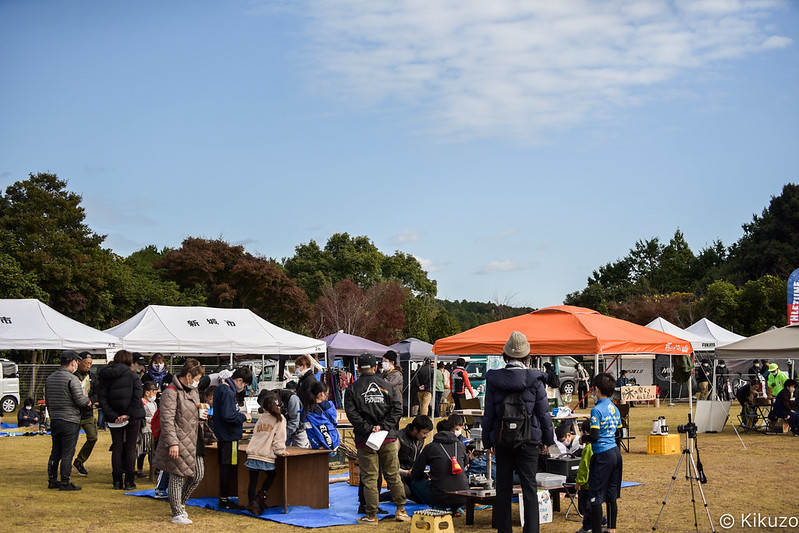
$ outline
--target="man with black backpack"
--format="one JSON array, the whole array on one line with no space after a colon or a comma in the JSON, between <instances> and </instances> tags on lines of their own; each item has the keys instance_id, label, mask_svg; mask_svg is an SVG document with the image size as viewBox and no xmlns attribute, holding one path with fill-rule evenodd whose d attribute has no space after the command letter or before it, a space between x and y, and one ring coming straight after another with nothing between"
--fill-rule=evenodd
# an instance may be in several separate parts
<instances>
[{"instance_id":1,"label":"man with black backpack","mask_svg":"<svg viewBox=\"0 0 799 533\"><path fill-rule=\"evenodd\" d=\"M545 386L546 376L540 371L528 368L530 348L527 338L521 332L513 332L505 345L503 355L506 365L504 369L491 370L487 373L484 417L482 422L484 447L496 453L496 493L495 510L496 526L499 533L512 533L511 499L513 495L513 478L514 470L520 477L524 507L524 533L539 532L539 518L536 476L539 453L548 453L549 446L554 445L554 433Z\"/></svg>"}]
</instances>

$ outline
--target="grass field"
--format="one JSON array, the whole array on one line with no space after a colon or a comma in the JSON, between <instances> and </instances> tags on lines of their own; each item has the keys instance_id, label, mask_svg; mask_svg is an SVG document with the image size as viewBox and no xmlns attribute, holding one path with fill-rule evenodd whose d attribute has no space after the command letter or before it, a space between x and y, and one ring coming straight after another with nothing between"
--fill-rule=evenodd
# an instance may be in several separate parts
<instances>
[{"instance_id":1,"label":"grass field","mask_svg":"<svg viewBox=\"0 0 799 533\"><path fill-rule=\"evenodd\" d=\"M79 493L47 490L46 464L51 444L49 436L0 438L0 455L3 461L0 489L3 498L1 531L36 530L40 531L135 532L187 529L208 531L263 530L279 533L303 529L261 520L189 507L188 512L195 524L188 526L171 525L168 504L154 499L133 497L111 490L110 433L100 431L100 439L87 465L89 476L83 479L74 472L73 481L84 488ZM728 423L721 434L699 434L698 444L708 483L703 486L716 530L723 531L718 519L727 512L735 518L735 526L728 531L788 531L796 528L741 527L742 514L755 526L759 517L799 517L797 506L797 468L799 439L790 436L752 434L742 435L746 451ZM675 407L638 406L630 410L632 440L630 453L623 453L625 481L641 482L645 485L624 489L619 504L619 531L639 532L651 531L680 456L646 455L646 438L654 418L665 416L671 431L687 421L688 404L679 404ZM686 532L694 530L690 485L684 478L685 468L681 469L657 530L665 532ZM540 530L555 533L576 531L580 523L564 521L565 501L560 514L556 513L552 524L543 525ZM466 527L463 518L455 519L455 529L478 532L490 530L490 511L476 511L476 526ZM696 493L699 531L710 531L706 513ZM389 531L409 531L409 525L386 520L377 527ZM343 533L376 526L339 526L331 529ZM138 482L140 489L154 487L144 479ZM732 409L735 415L739 411L735 403Z\"/></svg>"}]
</instances>

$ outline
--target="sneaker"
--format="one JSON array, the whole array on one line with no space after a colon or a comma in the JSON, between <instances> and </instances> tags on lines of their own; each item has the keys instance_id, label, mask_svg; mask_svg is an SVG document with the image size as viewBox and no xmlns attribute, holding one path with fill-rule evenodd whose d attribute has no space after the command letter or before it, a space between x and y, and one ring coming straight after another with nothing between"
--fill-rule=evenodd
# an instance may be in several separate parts
<instances>
[{"instance_id":1,"label":"sneaker","mask_svg":"<svg viewBox=\"0 0 799 533\"><path fill-rule=\"evenodd\" d=\"M70 482L66 482L68 483L61 483L61 484L59 488L60 491L77 491L81 490L81 486L77 486Z\"/></svg>"},{"instance_id":2,"label":"sneaker","mask_svg":"<svg viewBox=\"0 0 799 533\"><path fill-rule=\"evenodd\" d=\"M395 520L397 521L404 522L408 522L412 519L411 518L407 513L405 509L400 509L402 510L397 510L395 514Z\"/></svg>"},{"instance_id":3,"label":"sneaker","mask_svg":"<svg viewBox=\"0 0 799 533\"><path fill-rule=\"evenodd\" d=\"M177 515L179 516L174 516L171 521L172 523L177 524L186 525L194 523L187 516L183 515Z\"/></svg>"},{"instance_id":4,"label":"sneaker","mask_svg":"<svg viewBox=\"0 0 799 533\"><path fill-rule=\"evenodd\" d=\"M378 515L384 515L389 514L389 511L388 511L383 508L378 507L376 513ZM358 514L364 514L366 513L365 506L361 505L359 505L358 510Z\"/></svg>"},{"instance_id":5,"label":"sneaker","mask_svg":"<svg viewBox=\"0 0 799 533\"><path fill-rule=\"evenodd\" d=\"M124 490L133 490L137 489L137 485L132 481L128 481L124 483Z\"/></svg>"},{"instance_id":6,"label":"sneaker","mask_svg":"<svg viewBox=\"0 0 799 533\"><path fill-rule=\"evenodd\" d=\"M135 477L141 479L146 477L148 476L141 471L137 471L135 474Z\"/></svg>"},{"instance_id":7,"label":"sneaker","mask_svg":"<svg viewBox=\"0 0 799 533\"><path fill-rule=\"evenodd\" d=\"M377 525L379 522L376 515L363 515L357 519L357 523L360 524L366 524Z\"/></svg>"},{"instance_id":8,"label":"sneaker","mask_svg":"<svg viewBox=\"0 0 799 533\"><path fill-rule=\"evenodd\" d=\"M79 462L77 460L73 462L73 466L77 471L80 476L84 477L88 476L88 473L83 464Z\"/></svg>"},{"instance_id":9,"label":"sneaker","mask_svg":"<svg viewBox=\"0 0 799 533\"><path fill-rule=\"evenodd\" d=\"M581 528L576 531L575 533L591 533L591 530L586 530L581 527Z\"/></svg>"},{"instance_id":10,"label":"sneaker","mask_svg":"<svg viewBox=\"0 0 799 533\"><path fill-rule=\"evenodd\" d=\"M60 482L56 480L49 480L48 483L48 489L59 489L60 487Z\"/></svg>"},{"instance_id":11,"label":"sneaker","mask_svg":"<svg viewBox=\"0 0 799 533\"><path fill-rule=\"evenodd\" d=\"M163 500L168 499L168 495L166 490L162 490L156 489L155 492L154 498L157 499Z\"/></svg>"},{"instance_id":12,"label":"sneaker","mask_svg":"<svg viewBox=\"0 0 799 533\"><path fill-rule=\"evenodd\" d=\"M263 509L260 503L257 499L253 499L253 500L249 502L247 509L251 514L255 516L259 516L263 513Z\"/></svg>"},{"instance_id":13,"label":"sneaker","mask_svg":"<svg viewBox=\"0 0 799 533\"><path fill-rule=\"evenodd\" d=\"M452 516L456 518L465 516L465 511L462 509L464 508L458 508L452 511Z\"/></svg>"}]
</instances>

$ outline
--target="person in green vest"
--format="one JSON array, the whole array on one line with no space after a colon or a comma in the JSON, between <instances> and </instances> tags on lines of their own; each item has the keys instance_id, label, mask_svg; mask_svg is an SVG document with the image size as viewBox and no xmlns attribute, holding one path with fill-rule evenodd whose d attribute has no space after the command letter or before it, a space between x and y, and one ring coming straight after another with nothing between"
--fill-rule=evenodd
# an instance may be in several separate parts
<instances>
[{"instance_id":1,"label":"person in green vest","mask_svg":"<svg viewBox=\"0 0 799 533\"><path fill-rule=\"evenodd\" d=\"M768 368L769 371L767 379L767 389L769 398L776 397L784 387L784 384L788 378L788 376L786 372L780 370L776 363L771 363Z\"/></svg>"}]
</instances>

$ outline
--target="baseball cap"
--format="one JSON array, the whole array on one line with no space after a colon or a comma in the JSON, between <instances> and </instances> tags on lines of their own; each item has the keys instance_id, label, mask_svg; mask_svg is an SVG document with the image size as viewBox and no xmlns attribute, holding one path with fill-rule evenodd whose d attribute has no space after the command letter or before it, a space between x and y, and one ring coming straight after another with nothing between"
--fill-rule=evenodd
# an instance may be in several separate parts
<instances>
[{"instance_id":1,"label":"baseball cap","mask_svg":"<svg viewBox=\"0 0 799 533\"><path fill-rule=\"evenodd\" d=\"M74 351L70 350L66 350L61 352L60 357L60 362L62 365L70 363L72 361L80 361L81 357Z\"/></svg>"},{"instance_id":2,"label":"baseball cap","mask_svg":"<svg viewBox=\"0 0 799 533\"><path fill-rule=\"evenodd\" d=\"M137 352L132 354L133 358L133 362L134 364L138 364L144 366L146 366L146 361L144 357L141 353Z\"/></svg>"},{"instance_id":3,"label":"baseball cap","mask_svg":"<svg viewBox=\"0 0 799 533\"><path fill-rule=\"evenodd\" d=\"M365 353L359 357L358 365L360 369L368 369L376 367L376 360L373 354Z\"/></svg>"}]
</instances>

